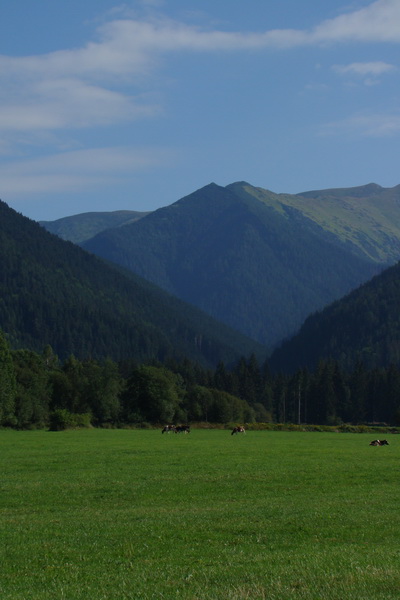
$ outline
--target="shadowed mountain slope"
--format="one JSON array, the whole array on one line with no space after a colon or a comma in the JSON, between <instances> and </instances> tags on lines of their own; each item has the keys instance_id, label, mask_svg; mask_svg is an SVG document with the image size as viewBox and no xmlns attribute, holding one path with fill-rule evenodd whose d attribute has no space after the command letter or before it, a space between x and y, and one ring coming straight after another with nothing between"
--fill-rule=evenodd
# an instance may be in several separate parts
<instances>
[{"instance_id":1,"label":"shadowed mountain slope","mask_svg":"<svg viewBox=\"0 0 400 600\"><path fill-rule=\"evenodd\" d=\"M192 307L173 297L132 273L125 275L82 249L49 233L36 223L15 212L0 201L0 327L8 336L13 347L26 347L40 352L49 343L61 359L72 353L81 358L98 358L108 356L116 360L126 358L138 360L155 359L162 360L166 357L187 357L206 365L215 365L221 360L228 362L253 352L260 353L263 349L251 340L219 323Z\"/></svg>"},{"instance_id":2,"label":"shadowed mountain slope","mask_svg":"<svg viewBox=\"0 0 400 600\"><path fill-rule=\"evenodd\" d=\"M342 299L331 304L322 311L307 318L297 335L274 352L270 359L271 369L291 372L303 367L315 369L320 359L333 359L338 361L343 368L352 369L360 362L367 368L387 367L391 364L400 365L400 263L397 263L358 288Z\"/></svg>"}]
</instances>

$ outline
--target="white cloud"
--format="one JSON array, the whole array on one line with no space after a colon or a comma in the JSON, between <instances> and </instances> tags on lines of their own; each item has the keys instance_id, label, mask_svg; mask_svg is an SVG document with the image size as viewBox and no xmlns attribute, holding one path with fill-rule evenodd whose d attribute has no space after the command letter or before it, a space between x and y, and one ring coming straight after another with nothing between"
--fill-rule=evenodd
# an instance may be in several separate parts
<instances>
[{"instance_id":1,"label":"white cloud","mask_svg":"<svg viewBox=\"0 0 400 600\"><path fill-rule=\"evenodd\" d=\"M140 90L147 74L152 73L160 58L167 53L194 51L201 52L259 50L266 48L293 48L304 45L351 41L400 42L400 0L377 0L363 8L323 22L312 30L269 30L261 33L206 30L167 19L141 21L133 19L117 19L98 27L96 41L90 41L82 48L58 51L42 55L22 57L0 56L0 131L36 131L109 125L123 121L129 121L158 113L159 107L142 101L116 88L129 84ZM345 67L336 66L339 72L369 69L369 76L390 67L384 63L368 63L368 67L358 63Z\"/></svg>"},{"instance_id":2,"label":"white cloud","mask_svg":"<svg viewBox=\"0 0 400 600\"><path fill-rule=\"evenodd\" d=\"M374 138L390 137L400 134L400 114L396 113L390 113L386 114L355 114L345 119L329 123L324 126L321 131L321 135L329 135L352 136Z\"/></svg>"},{"instance_id":3,"label":"white cloud","mask_svg":"<svg viewBox=\"0 0 400 600\"><path fill-rule=\"evenodd\" d=\"M20 131L44 129L61 129L67 127L77 128L111 124L146 116L153 115L159 111L158 106L141 104L129 96L98 86L91 85L79 79L44 79L29 87L30 93L28 99L24 93L21 102L13 101L9 103L5 102L1 105L0 118L0 130L13 130Z\"/></svg>"},{"instance_id":4,"label":"white cloud","mask_svg":"<svg viewBox=\"0 0 400 600\"><path fill-rule=\"evenodd\" d=\"M344 41L359 42L400 42L400 4L398 0L378 0L361 9L350 13L341 15L333 19L324 21L320 25L316 27L312 33L312 39L316 42L340 42Z\"/></svg>"},{"instance_id":5,"label":"white cloud","mask_svg":"<svg viewBox=\"0 0 400 600\"><path fill-rule=\"evenodd\" d=\"M114 178L131 177L136 172L157 166L163 166L171 163L174 159L174 153L169 150L164 150L151 148L135 149L124 147L115 147L80 150L52 155L30 160L9 162L0 166L0 175L2 194L9 195L17 195L23 193L53 193L69 191L92 187L96 188L114 181Z\"/></svg>"},{"instance_id":6,"label":"white cloud","mask_svg":"<svg viewBox=\"0 0 400 600\"><path fill-rule=\"evenodd\" d=\"M131 20L116 20L104 26L100 31L103 40L114 58L123 56L124 50L128 51L136 68L146 65L151 54L182 50L203 51L258 49L271 47L278 48L293 48L304 45L338 42L393 42L400 43L400 0L376 0L364 8L324 21L312 30L281 29L270 30L260 33L242 32L209 31L164 19L143 22ZM129 66L126 61L121 61L120 68ZM95 50L91 44L90 50Z\"/></svg>"},{"instance_id":7,"label":"white cloud","mask_svg":"<svg viewBox=\"0 0 400 600\"><path fill-rule=\"evenodd\" d=\"M363 76L370 75L376 76L396 70L396 66L380 61L375 61L373 62L356 62L346 65L333 65L333 70L340 74L351 74Z\"/></svg>"},{"instance_id":8,"label":"white cloud","mask_svg":"<svg viewBox=\"0 0 400 600\"><path fill-rule=\"evenodd\" d=\"M379 76L392 72L397 71L397 66L381 61L375 61L371 62L356 62L346 65L334 65L332 68L338 75L361 79L366 86L371 86L379 84L380 82Z\"/></svg>"},{"instance_id":9,"label":"white cloud","mask_svg":"<svg viewBox=\"0 0 400 600\"><path fill-rule=\"evenodd\" d=\"M41 144L61 148L60 140L55 138L59 131L69 132L82 128L114 125L160 114L161 107L140 93L163 57L169 53L255 51L271 48L289 49L301 46L351 42L400 42L400 0L377 0L363 8L323 22L312 30L270 30L259 33L209 30L162 18L138 21L131 17L115 19L98 28L95 39L81 48L61 50L42 55L19 57L0 56L0 154L3 158L20 148L28 151L30 146ZM9 161L0 166L1 194L52 193L95 187L153 166L168 164L173 158L165 152L154 150L135 150L128 148L102 148L59 153L34 160ZM368 136L388 136L400 133L400 117L396 115L364 115L329 124L324 129L323 134L346 133ZM337 73L364 77L364 84L376 84L376 78L395 69L393 65L377 61L334 66ZM159 4L151 0L143 0L149 6Z\"/></svg>"},{"instance_id":10,"label":"white cloud","mask_svg":"<svg viewBox=\"0 0 400 600\"><path fill-rule=\"evenodd\" d=\"M0 56L0 76L27 77L37 78L46 77L80 77L105 80L117 77L139 75L154 66L155 56L170 51L180 51L185 50L204 51L258 49L273 47L296 47L301 45L348 41L400 42L400 2L396 0L377 0L363 9L324 21L314 29L309 31L290 29L269 30L261 33L243 32L208 31L164 18L156 20L142 21L127 19L114 20L100 27L97 32L99 41L89 43L83 48L71 50L62 50L44 55L25 57L12 57Z\"/></svg>"}]
</instances>

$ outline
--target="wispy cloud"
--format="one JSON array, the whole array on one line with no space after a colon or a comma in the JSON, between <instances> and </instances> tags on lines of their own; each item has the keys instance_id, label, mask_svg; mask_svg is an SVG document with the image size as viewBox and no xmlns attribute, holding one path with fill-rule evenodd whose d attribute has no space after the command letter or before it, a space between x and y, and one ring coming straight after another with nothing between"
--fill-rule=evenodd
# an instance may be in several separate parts
<instances>
[{"instance_id":1,"label":"wispy cloud","mask_svg":"<svg viewBox=\"0 0 400 600\"><path fill-rule=\"evenodd\" d=\"M333 19L324 21L311 32L311 40L315 42L343 42L347 41L356 42L385 42L400 43L400 3L396 0L377 0L362 9L341 15Z\"/></svg>"},{"instance_id":2,"label":"wispy cloud","mask_svg":"<svg viewBox=\"0 0 400 600\"><path fill-rule=\"evenodd\" d=\"M206 30L164 18L142 21L131 19L118 19L102 25L97 31L97 39L78 49L64 50L36 56L18 57L0 56L0 100L0 131L77 128L111 124L123 121L129 121L158 113L159 107L117 89L129 83L139 92L145 76L153 71L161 56L173 52L193 51L200 52L256 50L268 48L293 48L304 45L351 41L400 42L400 2L396 0L377 0L364 8L323 22L311 30L269 30L261 33ZM364 64L360 63L336 68L338 72L380 74L392 67L379 62Z\"/></svg>"},{"instance_id":3,"label":"wispy cloud","mask_svg":"<svg viewBox=\"0 0 400 600\"><path fill-rule=\"evenodd\" d=\"M61 129L66 127L79 128L110 124L156 114L159 110L157 106L145 105L126 95L98 86L91 85L79 79L45 79L30 86L30 93L28 98L24 97L19 103L5 102L1 105L0 118L0 130L11 130L20 131L50 129Z\"/></svg>"},{"instance_id":4,"label":"wispy cloud","mask_svg":"<svg viewBox=\"0 0 400 600\"><path fill-rule=\"evenodd\" d=\"M393 71L397 69L394 65L390 64L380 61L376 61L372 62L356 62L346 65L334 65L333 68L334 71L340 74L351 74L363 76L370 75L376 76Z\"/></svg>"},{"instance_id":5,"label":"wispy cloud","mask_svg":"<svg viewBox=\"0 0 400 600\"><path fill-rule=\"evenodd\" d=\"M345 119L325 124L320 130L321 135L337 135L341 136L374 138L391 137L400 133L400 113L376 114L377 113L366 114L355 114Z\"/></svg>"},{"instance_id":6,"label":"wispy cloud","mask_svg":"<svg viewBox=\"0 0 400 600\"><path fill-rule=\"evenodd\" d=\"M332 69L338 74L345 77L360 80L366 85L377 85L380 81L380 76L391 72L395 72L398 70L396 66L382 61L373 61L371 62L355 62L345 65L333 65Z\"/></svg>"},{"instance_id":7,"label":"wispy cloud","mask_svg":"<svg viewBox=\"0 0 400 600\"><path fill-rule=\"evenodd\" d=\"M0 166L0 176L2 193L9 195L24 193L56 193L60 191L72 191L102 186L113 182L115 177L133 177L134 173L157 166L164 166L171 163L174 159L174 153L169 149L164 150L152 148L133 149L128 147L114 147L79 150L52 155L30 160L13 161Z\"/></svg>"}]
</instances>

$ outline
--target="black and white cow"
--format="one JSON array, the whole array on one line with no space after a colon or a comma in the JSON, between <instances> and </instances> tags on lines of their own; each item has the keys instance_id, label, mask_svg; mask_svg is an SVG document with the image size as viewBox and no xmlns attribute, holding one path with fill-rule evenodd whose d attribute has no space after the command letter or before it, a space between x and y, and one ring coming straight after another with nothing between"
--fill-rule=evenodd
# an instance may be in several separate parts
<instances>
[{"instance_id":1,"label":"black and white cow","mask_svg":"<svg viewBox=\"0 0 400 600\"><path fill-rule=\"evenodd\" d=\"M380 446L389 445L388 441L386 439L384 440L374 440L368 445L375 446Z\"/></svg>"}]
</instances>

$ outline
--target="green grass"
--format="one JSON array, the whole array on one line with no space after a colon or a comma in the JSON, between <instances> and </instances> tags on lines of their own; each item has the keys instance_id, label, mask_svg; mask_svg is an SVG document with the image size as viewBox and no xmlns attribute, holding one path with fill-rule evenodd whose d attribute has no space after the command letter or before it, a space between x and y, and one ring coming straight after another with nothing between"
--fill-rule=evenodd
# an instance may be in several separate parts
<instances>
[{"instance_id":1,"label":"green grass","mask_svg":"<svg viewBox=\"0 0 400 600\"><path fill-rule=\"evenodd\" d=\"M399 455L397 436L389 437L389 447L368 447L372 435L320 433L252 432L232 437L229 431L194 430L190 435L160 435L160 431L92 430L60 432L0 432L1 487L0 492L0 596L2 600L74 600L179 599L196 600L243 599L388 600L400 597L399 503L398 499Z\"/></svg>"},{"instance_id":2,"label":"green grass","mask_svg":"<svg viewBox=\"0 0 400 600\"><path fill-rule=\"evenodd\" d=\"M352 189L348 188L347 193L342 193L338 190L326 190L322 197L315 198L284 194L275 194L267 190L246 185L244 190L284 215L286 206L294 208L319 225L327 232L331 232L341 240L355 244L370 258L375 261L384 263L397 261L396 249L387 244L387 238L398 238L400 230L397 215L397 205L395 197L396 192L387 191L383 196L379 195L366 196L362 198L351 196Z\"/></svg>"}]
</instances>

